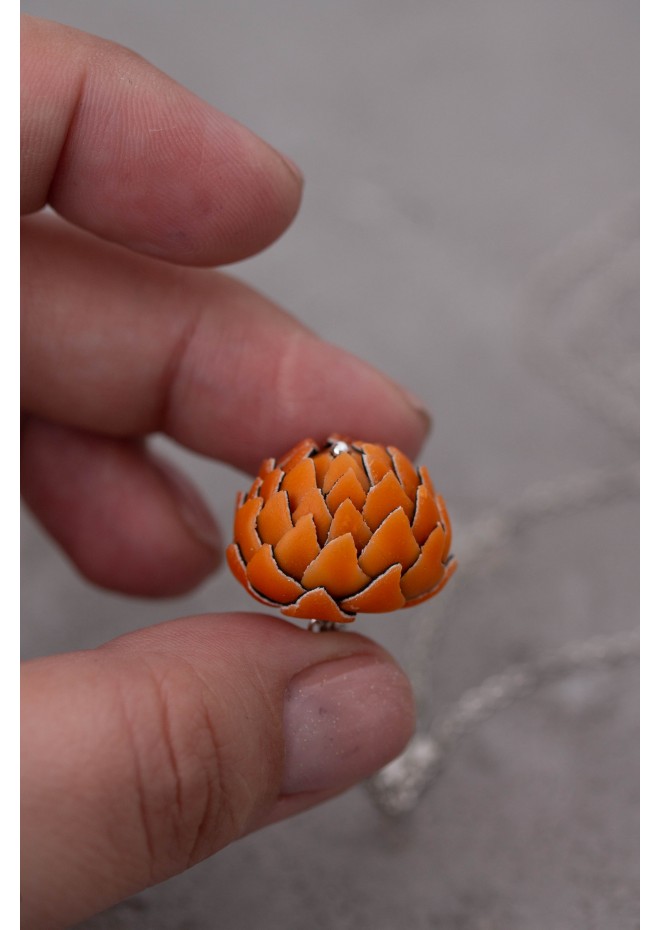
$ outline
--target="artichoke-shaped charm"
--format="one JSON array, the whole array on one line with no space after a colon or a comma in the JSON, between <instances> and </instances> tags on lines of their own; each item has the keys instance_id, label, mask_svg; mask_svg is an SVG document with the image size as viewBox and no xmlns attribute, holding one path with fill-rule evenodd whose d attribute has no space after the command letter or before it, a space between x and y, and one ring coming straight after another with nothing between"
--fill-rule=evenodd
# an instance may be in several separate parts
<instances>
[{"instance_id":1,"label":"artichoke-shaped charm","mask_svg":"<svg viewBox=\"0 0 660 930\"><path fill-rule=\"evenodd\" d=\"M321 450L310 438L301 442L280 460L265 459L249 492L238 496L233 542L227 550L227 561L234 575L254 597L291 617L334 623L352 622L358 612L378 613L416 605L436 594L452 576L456 563L450 555L451 527L442 497L436 493L425 467L416 468L402 452L394 448L332 436Z\"/></svg>"}]
</instances>

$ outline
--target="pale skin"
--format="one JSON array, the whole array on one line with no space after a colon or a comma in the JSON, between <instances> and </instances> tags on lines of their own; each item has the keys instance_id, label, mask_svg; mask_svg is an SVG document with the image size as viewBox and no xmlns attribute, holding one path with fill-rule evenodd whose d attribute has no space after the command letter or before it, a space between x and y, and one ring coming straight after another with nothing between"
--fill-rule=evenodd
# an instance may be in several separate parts
<instances>
[{"instance_id":1,"label":"pale skin","mask_svg":"<svg viewBox=\"0 0 660 930\"><path fill-rule=\"evenodd\" d=\"M283 232L298 210L303 184L297 168L261 140L124 48L53 23L25 18L22 37L21 169L22 235L22 488L27 505L86 577L104 587L132 595L155 597L185 593L220 566L222 543L210 510L189 482L151 452L145 439L158 431L199 453L252 472L263 458L284 451L308 434L321 439L333 431L396 445L414 457L427 433L428 418L413 397L355 356L322 341L283 310L232 277L207 269L258 253ZM404 748L415 722L408 680L385 650L356 633L314 635L265 614L218 613L167 621L91 650L27 662L22 669L22 870L23 926L62 928L179 872L245 834L324 801L370 774ZM333 715L334 743L308 725L320 700ZM345 713L346 695L352 695L354 710ZM48 203L57 215L39 214Z\"/></svg>"}]
</instances>

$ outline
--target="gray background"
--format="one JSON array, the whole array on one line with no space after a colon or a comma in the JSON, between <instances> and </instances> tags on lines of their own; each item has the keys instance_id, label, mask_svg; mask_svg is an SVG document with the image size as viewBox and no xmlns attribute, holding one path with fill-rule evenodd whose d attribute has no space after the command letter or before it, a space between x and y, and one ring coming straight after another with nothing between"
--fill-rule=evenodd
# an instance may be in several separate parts
<instances>
[{"instance_id":1,"label":"gray background","mask_svg":"<svg viewBox=\"0 0 660 930\"><path fill-rule=\"evenodd\" d=\"M233 269L323 334L385 369L426 399L436 425L423 457L441 488L456 524L456 554L488 513L513 505L528 488L546 480L557 494L575 475L624 468L635 462L636 362L637 19L635 5L624 0L525 0L274 2L28 0L24 9L125 43L294 158L307 176L303 209L291 230L267 252ZM360 787L313 812L248 838L187 873L84 924L89 930L142 927L163 930L222 928L533 928L627 928L637 926L637 670L634 665L573 675L493 717L464 740L412 816L387 821ZM459 573L444 636L434 645L430 685L437 712L485 677L572 640L632 628L637 620L637 505L634 489L627 487L594 505L569 507L551 518L531 519L509 546L502 545L484 571ZM253 609L224 570L188 598L153 604L98 592L76 577L57 550L26 515L23 535L25 656L94 645L120 633L172 616L219 609ZM224 466L171 450L201 485L225 526L243 477ZM410 664L407 642L417 620L409 613L366 620L362 627Z\"/></svg>"}]
</instances>

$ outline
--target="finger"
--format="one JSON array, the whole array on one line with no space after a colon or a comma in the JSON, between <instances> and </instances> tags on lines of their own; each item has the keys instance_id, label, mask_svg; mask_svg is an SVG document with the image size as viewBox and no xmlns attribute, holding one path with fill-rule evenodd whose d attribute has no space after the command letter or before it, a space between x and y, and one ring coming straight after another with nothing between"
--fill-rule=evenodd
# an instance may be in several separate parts
<instances>
[{"instance_id":1,"label":"finger","mask_svg":"<svg viewBox=\"0 0 660 930\"><path fill-rule=\"evenodd\" d=\"M140 441L117 440L65 428L32 418L25 423L21 438L21 486L26 503L83 574L94 583L128 594L143 596L176 596L193 588L220 564L221 539L216 524L198 493L183 476L149 452Z\"/></svg>"},{"instance_id":2,"label":"finger","mask_svg":"<svg viewBox=\"0 0 660 930\"><path fill-rule=\"evenodd\" d=\"M134 436L160 429L197 452L229 461L241 468L254 469L262 458L282 452L308 434L322 441L333 431L395 445L415 456L428 428L428 418L415 409L399 387L359 359L320 340L277 307L239 282L216 272L180 268L140 256L94 238L58 221L34 218L24 222L22 257L23 296L21 361L22 401L28 412L82 429Z\"/></svg>"},{"instance_id":3,"label":"finger","mask_svg":"<svg viewBox=\"0 0 660 930\"><path fill-rule=\"evenodd\" d=\"M24 922L32 928L66 926L142 888L178 873L258 826L309 807L360 780L401 751L412 732L414 713L408 680L381 648L353 633L311 634L278 620L252 614L208 616L177 621L126 636L98 650L33 661L23 669L22 839Z\"/></svg>"},{"instance_id":4,"label":"finger","mask_svg":"<svg viewBox=\"0 0 660 930\"><path fill-rule=\"evenodd\" d=\"M135 54L119 46L56 23L25 17L22 30L21 73L21 180L23 213L39 210L48 200L63 217L99 235L137 250L182 263L214 265L243 258L265 247L289 225L299 206L302 182L296 170L266 143L183 88Z\"/></svg>"}]
</instances>

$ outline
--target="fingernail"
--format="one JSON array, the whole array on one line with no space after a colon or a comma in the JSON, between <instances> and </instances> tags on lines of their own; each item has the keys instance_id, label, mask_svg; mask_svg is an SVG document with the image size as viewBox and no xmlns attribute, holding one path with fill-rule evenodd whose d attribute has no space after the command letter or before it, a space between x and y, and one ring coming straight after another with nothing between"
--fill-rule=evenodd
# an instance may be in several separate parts
<instances>
[{"instance_id":1,"label":"fingernail","mask_svg":"<svg viewBox=\"0 0 660 930\"><path fill-rule=\"evenodd\" d=\"M417 395L398 384L397 386L401 394L407 403L416 413L423 423L425 434L430 432L432 425L432 418L425 404Z\"/></svg>"},{"instance_id":2,"label":"fingernail","mask_svg":"<svg viewBox=\"0 0 660 930\"><path fill-rule=\"evenodd\" d=\"M168 463L159 459L155 464L165 478L172 491L181 519L193 535L203 544L217 551L221 549L221 539L219 530L213 517L193 484L182 474Z\"/></svg>"},{"instance_id":3,"label":"fingernail","mask_svg":"<svg viewBox=\"0 0 660 930\"><path fill-rule=\"evenodd\" d=\"M296 163L290 158L277 149L274 149L282 161L291 173L292 173L298 184L302 185L304 182L304 176L302 171Z\"/></svg>"},{"instance_id":4,"label":"fingernail","mask_svg":"<svg viewBox=\"0 0 660 930\"><path fill-rule=\"evenodd\" d=\"M285 760L281 793L286 794L342 789L363 779L384 765L403 750L414 730L414 705L408 678L392 663L361 655L315 665L296 676L288 688L284 712Z\"/></svg>"}]
</instances>

